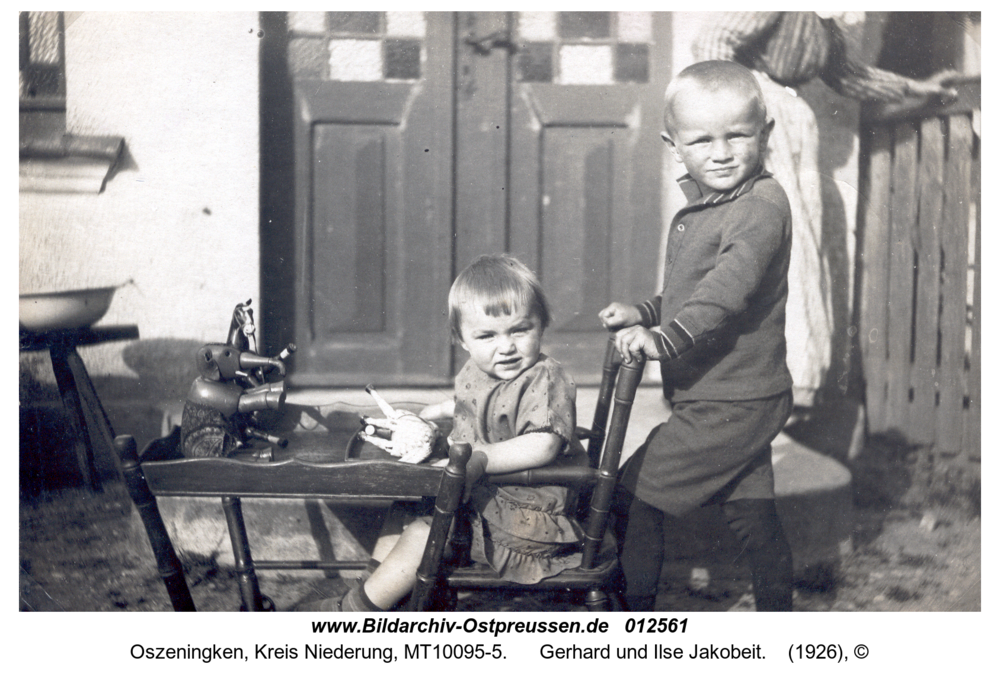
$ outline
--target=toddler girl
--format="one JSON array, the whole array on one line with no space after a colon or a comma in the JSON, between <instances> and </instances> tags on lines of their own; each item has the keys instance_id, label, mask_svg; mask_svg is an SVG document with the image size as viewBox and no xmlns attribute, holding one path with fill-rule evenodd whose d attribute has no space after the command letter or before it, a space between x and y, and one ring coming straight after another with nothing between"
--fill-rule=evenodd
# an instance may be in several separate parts
<instances>
[{"instance_id":1,"label":"toddler girl","mask_svg":"<svg viewBox=\"0 0 1000 677\"><path fill-rule=\"evenodd\" d=\"M487 255L476 260L456 278L449 295L449 318L454 339L469 353L469 359L456 378L454 400L423 409L422 418L455 417L450 442L469 442L474 450L467 469L471 481L485 473L506 473L545 466L554 462L587 463L575 433L575 385L558 363L541 352L541 337L550 320L546 299L535 275L521 263L508 255ZM472 560L490 566L506 580L531 584L580 564L581 555L577 546L581 533L572 515L570 491L563 487L503 487L481 483L473 486L468 501L472 511ZM392 609L412 588L429 531L427 518L408 518L403 511L394 509L372 553L371 575L341 600L328 599L307 607L311 610L372 611Z\"/></svg>"}]
</instances>

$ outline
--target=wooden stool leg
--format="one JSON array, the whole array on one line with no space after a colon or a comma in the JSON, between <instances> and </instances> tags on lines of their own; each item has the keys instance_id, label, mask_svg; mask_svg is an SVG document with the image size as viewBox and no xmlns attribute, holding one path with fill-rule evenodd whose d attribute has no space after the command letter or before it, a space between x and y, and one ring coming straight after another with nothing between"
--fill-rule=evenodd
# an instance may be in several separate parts
<instances>
[{"instance_id":1,"label":"wooden stool leg","mask_svg":"<svg viewBox=\"0 0 1000 677\"><path fill-rule=\"evenodd\" d=\"M164 524L155 499L146 481L137 457L136 442L131 436L124 435L115 439L114 443L119 456L123 478L128 492L138 510L157 561L158 569L175 611L195 611L195 606L185 579L182 566L176 554Z\"/></svg>"},{"instance_id":2,"label":"wooden stool leg","mask_svg":"<svg viewBox=\"0 0 1000 677\"><path fill-rule=\"evenodd\" d=\"M240 498L231 496L221 498L226 517L233 549L235 564L242 602L242 611L258 611L273 610L273 604L262 596L256 575L248 541Z\"/></svg>"},{"instance_id":3,"label":"wooden stool leg","mask_svg":"<svg viewBox=\"0 0 1000 677\"><path fill-rule=\"evenodd\" d=\"M75 349L67 353L67 364L73 375L83 414L88 417L87 423L92 457L96 467L97 457L92 455L98 453L103 454L102 459L113 459L113 443L115 436L110 420L98 396L81 357Z\"/></svg>"},{"instance_id":4,"label":"wooden stool leg","mask_svg":"<svg viewBox=\"0 0 1000 677\"><path fill-rule=\"evenodd\" d=\"M85 485L89 485L95 491L101 491L101 486L97 476L90 436L73 372L69 365L68 356L74 349L61 346L52 346L50 353L52 366L63 403L68 415L74 438L74 449L79 469Z\"/></svg>"}]
</instances>

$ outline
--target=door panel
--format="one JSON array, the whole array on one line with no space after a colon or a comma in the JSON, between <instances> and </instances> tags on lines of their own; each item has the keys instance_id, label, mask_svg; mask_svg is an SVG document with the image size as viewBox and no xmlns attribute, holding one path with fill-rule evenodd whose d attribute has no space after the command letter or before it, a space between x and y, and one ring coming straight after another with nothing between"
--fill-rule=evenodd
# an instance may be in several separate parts
<instances>
[{"instance_id":1,"label":"door panel","mask_svg":"<svg viewBox=\"0 0 1000 677\"><path fill-rule=\"evenodd\" d=\"M615 148L606 131L598 128L556 128L547 133L541 157L543 169L543 193L546 197L543 207L540 275L544 279L554 310L553 332L584 332L602 329L595 314L611 300L610 278L612 253L610 246L614 187L613 182Z\"/></svg>"},{"instance_id":2,"label":"door panel","mask_svg":"<svg viewBox=\"0 0 1000 677\"><path fill-rule=\"evenodd\" d=\"M483 55L484 45L473 46L485 36L509 34L509 14L500 12L478 12L458 14L456 114L455 251L456 274L481 254L506 251L509 246L509 175L517 169L509 161L511 131L509 102L511 67L509 52L502 47L492 48Z\"/></svg>"},{"instance_id":3,"label":"door panel","mask_svg":"<svg viewBox=\"0 0 1000 677\"><path fill-rule=\"evenodd\" d=\"M296 237L298 241L295 342L299 345L291 380L298 385L362 385L370 382L444 384L450 377L451 361L448 328L436 311L446 297L453 267L448 243L451 230L452 104L452 17L428 13L421 69L410 82L389 82L389 38L382 39L382 53L368 49L378 40L360 41L350 36L361 27L382 36L393 18L370 12L352 23L337 16L320 25L348 25L347 37L322 35L333 60L338 49L354 48L354 54L370 52L387 60L386 69L364 68L338 73L336 77L386 77L382 80L365 82L310 78L296 78Z\"/></svg>"},{"instance_id":4,"label":"door panel","mask_svg":"<svg viewBox=\"0 0 1000 677\"><path fill-rule=\"evenodd\" d=\"M309 285L316 298L311 305L309 329L315 340L328 340L340 333L382 333L386 331L386 318L396 316L385 295L385 276L393 271L387 267L387 213L392 207L386 203L386 185L396 185L392 177L387 175L387 147L392 141L380 129L360 126L354 128L323 124L315 126L313 152L316 163L313 184L313 195L327 195L314 201L314 223L323 225L313 229L313 241L307 252L311 280ZM391 279L391 284L398 285L399 279Z\"/></svg>"},{"instance_id":5,"label":"door panel","mask_svg":"<svg viewBox=\"0 0 1000 677\"><path fill-rule=\"evenodd\" d=\"M652 295L657 273L655 252L659 244L659 213L644 213L629 199L633 192L658 190L659 180L656 172L640 178L651 185L636 186L635 164L645 153L655 158L661 149L640 147L650 139L642 139L637 90L615 91L605 88L546 85L523 85L518 102L530 110L522 114L532 122L515 130L514 148L524 145L522 166L535 165L520 178L537 182L535 186L514 187L536 197L534 204L518 201L513 218L519 254L532 262L550 299L554 321L546 335L545 348L583 382L594 380L607 335L597 317L598 311L613 300L637 300ZM629 246L634 240L645 240L646 246L636 249Z\"/></svg>"}]
</instances>

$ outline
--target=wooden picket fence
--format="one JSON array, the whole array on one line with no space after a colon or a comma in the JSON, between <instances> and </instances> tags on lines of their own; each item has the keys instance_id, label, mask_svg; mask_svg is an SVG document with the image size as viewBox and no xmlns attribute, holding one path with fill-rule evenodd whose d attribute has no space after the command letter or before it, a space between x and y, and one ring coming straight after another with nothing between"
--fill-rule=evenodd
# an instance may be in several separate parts
<instances>
[{"instance_id":1,"label":"wooden picket fence","mask_svg":"<svg viewBox=\"0 0 1000 677\"><path fill-rule=\"evenodd\" d=\"M868 434L894 434L917 447L931 450L934 460L978 467L980 461L981 353L981 230L979 134L980 87L978 78L960 83L960 98L948 106L914 108L887 106L867 111L862 124L863 149L858 222L858 320Z\"/></svg>"}]
</instances>

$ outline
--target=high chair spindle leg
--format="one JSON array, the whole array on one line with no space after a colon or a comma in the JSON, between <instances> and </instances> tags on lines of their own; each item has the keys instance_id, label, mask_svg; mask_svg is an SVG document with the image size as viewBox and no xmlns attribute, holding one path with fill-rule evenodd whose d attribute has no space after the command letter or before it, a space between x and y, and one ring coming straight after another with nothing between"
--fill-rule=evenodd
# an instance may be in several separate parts
<instances>
[{"instance_id":1,"label":"high chair spindle leg","mask_svg":"<svg viewBox=\"0 0 1000 677\"><path fill-rule=\"evenodd\" d=\"M610 599L604 590L598 589L592 589L587 591L585 598L585 605L588 611L593 612L611 611Z\"/></svg>"},{"instance_id":2,"label":"high chair spindle leg","mask_svg":"<svg viewBox=\"0 0 1000 677\"><path fill-rule=\"evenodd\" d=\"M235 565L242 603L241 610L248 611L263 611L274 610L273 602L261 594L249 546L240 499L236 497L229 496L221 498L225 513L233 549Z\"/></svg>"},{"instance_id":3,"label":"high chair spindle leg","mask_svg":"<svg viewBox=\"0 0 1000 677\"><path fill-rule=\"evenodd\" d=\"M120 460L120 467L127 490L141 517L156 559L159 573L163 581L175 611L196 611L195 606L185 579L182 565L173 547L154 496L150 490L138 460L135 438L131 436L122 435L115 438L114 444Z\"/></svg>"}]
</instances>

